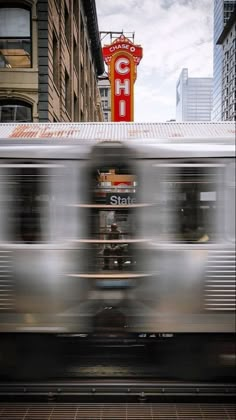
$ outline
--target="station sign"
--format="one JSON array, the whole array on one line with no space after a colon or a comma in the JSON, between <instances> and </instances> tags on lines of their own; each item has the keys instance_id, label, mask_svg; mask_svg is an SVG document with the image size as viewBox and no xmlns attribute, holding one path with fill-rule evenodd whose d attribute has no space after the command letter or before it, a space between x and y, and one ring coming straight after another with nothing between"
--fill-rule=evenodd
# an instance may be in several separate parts
<instances>
[{"instance_id":1,"label":"station sign","mask_svg":"<svg viewBox=\"0 0 236 420\"><path fill-rule=\"evenodd\" d=\"M136 45L123 35L122 35L111 44L103 46L103 55L105 62L108 66L108 73L111 86L111 119L116 122L121 121L128 122L133 121L134 115L134 85L137 74L137 66L142 58L142 46Z\"/></svg>"},{"instance_id":2,"label":"station sign","mask_svg":"<svg viewBox=\"0 0 236 420\"><path fill-rule=\"evenodd\" d=\"M135 204L136 202L136 200L135 193L109 193L107 194L106 195L106 204L117 206L115 205L126 205Z\"/></svg>"}]
</instances>

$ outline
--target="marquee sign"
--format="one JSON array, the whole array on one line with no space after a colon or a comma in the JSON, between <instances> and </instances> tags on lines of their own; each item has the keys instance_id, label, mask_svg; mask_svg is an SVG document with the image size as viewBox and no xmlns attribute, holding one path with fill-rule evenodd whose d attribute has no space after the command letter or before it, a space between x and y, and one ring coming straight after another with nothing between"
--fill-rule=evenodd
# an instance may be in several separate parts
<instances>
[{"instance_id":1,"label":"marquee sign","mask_svg":"<svg viewBox=\"0 0 236 420\"><path fill-rule=\"evenodd\" d=\"M133 121L133 86L136 79L136 68L142 58L142 46L136 45L123 35L119 36L112 44L104 46L103 51L104 60L108 66L109 72L109 78L111 85L111 111L112 121Z\"/></svg>"}]
</instances>

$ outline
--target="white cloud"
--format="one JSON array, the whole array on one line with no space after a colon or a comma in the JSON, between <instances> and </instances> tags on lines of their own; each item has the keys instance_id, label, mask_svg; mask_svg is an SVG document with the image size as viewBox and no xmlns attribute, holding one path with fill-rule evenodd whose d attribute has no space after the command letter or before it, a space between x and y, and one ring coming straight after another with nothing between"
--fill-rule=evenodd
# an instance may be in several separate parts
<instances>
[{"instance_id":1,"label":"white cloud","mask_svg":"<svg viewBox=\"0 0 236 420\"><path fill-rule=\"evenodd\" d=\"M96 0L99 27L99 31L114 31L135 32L135 42L143 47L143 58L138 68L138 74L135 86L135 121L165 121L175 117L175 86L182 68L188 68L190 77L212 77L213 59L213 45L212 41L213 31L213 0ZM108 45L111 39L107 36L104 40Z\"/></svg>"}]
</instances>

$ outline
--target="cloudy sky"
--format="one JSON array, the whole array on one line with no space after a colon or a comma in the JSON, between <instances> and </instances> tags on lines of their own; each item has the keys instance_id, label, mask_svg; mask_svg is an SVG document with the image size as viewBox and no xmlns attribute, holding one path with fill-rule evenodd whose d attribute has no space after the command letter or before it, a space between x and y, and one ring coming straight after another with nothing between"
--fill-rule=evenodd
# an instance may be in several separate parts
<instances>
[{"instance_id":1,"label":"cloudy sky","mask_svg":"<svg viewBox=\"0 0 236 420\"><path fill-rule=\"evenodd\" d=\"M114 31L135 32L135 43L143 46L143 58L138 67L138 75L135 85L135 122L150 121L166 121L175 118L176 84L182 68L188 68L189 77L211 77L213 72L213 0L96 0L99 27L99 31ZM103 42L110 44L110 39L108 35Z\"/></svg>"}]
</instances>

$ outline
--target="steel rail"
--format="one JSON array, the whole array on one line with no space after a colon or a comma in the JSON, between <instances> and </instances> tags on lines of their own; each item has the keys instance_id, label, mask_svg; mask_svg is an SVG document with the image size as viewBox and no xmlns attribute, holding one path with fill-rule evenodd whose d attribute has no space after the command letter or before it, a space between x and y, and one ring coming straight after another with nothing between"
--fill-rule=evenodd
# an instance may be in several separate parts
<instances>
[{"instance_id":1,"label":"steel rail","mask_svg":"<svg viewBox=\"0 0 236 420\"><path fill-rule=\"evenodd\" d=\"M77 380L75 381L63 380L43 382L0 382L0 399L7 397L44 397L48 398L79 397L87 397L91 396L98 397L114 397L129 398L129 397L146 399L152 397L184 397L195 398L206 397L229 398L233 399L236 395L236 385L233 383L222 383L172 382L136 380L135 381L125 380L93 380Z\"/></svg>"}]
</instances>

